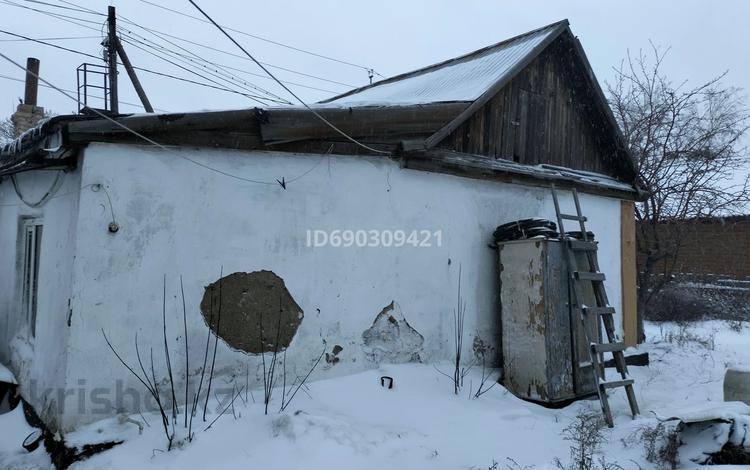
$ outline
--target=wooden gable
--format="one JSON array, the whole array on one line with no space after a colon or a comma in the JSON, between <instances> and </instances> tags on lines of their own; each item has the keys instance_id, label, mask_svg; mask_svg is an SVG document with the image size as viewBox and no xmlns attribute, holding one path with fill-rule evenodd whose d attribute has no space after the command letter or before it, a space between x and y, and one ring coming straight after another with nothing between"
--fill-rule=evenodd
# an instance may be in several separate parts
<instances>
[{"instance_id":1,"label":"wooden gable","mask_svg":"<svg viewBox=\"0 0 750 470\"><path fill-rule=\"evenodd\" d=\"M588 74L590 70L571 33L566 30L468 119L438 144L439 147L470 154L484 155L530 165L547 164L600 173L626 181L632 181L633 175L628 154L617 145L617 130L607 116L601 96L597 96L598 86Z\"/></svg>"}]
</instances>

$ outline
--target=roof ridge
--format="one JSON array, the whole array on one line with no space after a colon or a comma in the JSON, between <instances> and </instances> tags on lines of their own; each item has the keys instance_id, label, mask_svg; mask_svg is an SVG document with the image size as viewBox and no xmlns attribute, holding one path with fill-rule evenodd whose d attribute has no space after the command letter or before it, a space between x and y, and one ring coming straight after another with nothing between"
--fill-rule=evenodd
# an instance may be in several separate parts
<instances>
[{"instance_id":1,"label":"roof ridge","mask_svg":"<svg viewBox=\"0 0 750 470\"><path fill-rule=\"evenodd\" d=\"M329 103L341 98L372 88L382 85L399 81L404 79L434 71L455 63L459 63L469 58L479 56L484 53L527 37L549 29L553 29L562 25L569 26L569 21L564 19L506 39L501 41L464 54L459 56L396 75L361 87L355 88L346 92L324 100L319 101L320 104Z\"/></svg>"}]
</instances>

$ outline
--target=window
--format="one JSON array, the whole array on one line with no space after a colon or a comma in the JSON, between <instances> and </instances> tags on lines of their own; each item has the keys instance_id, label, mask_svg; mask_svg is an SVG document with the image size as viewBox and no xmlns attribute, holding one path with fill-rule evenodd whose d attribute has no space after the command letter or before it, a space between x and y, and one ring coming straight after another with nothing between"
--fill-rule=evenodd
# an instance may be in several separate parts
<instances>
[{"instance_id":1,"label":"window","mask_svg":"<svg viewBox=\"0 0 750 470\"><path fill-rule=\"evenodd\" d=\"M23 244L24 248L23 255L23 272L22 293L23 311L30 329L31 336L35 336L37 307L40 250L41 246L42 232L43 227L40 219L25 219L23 222Z\"/></svg>"}]
</instances>

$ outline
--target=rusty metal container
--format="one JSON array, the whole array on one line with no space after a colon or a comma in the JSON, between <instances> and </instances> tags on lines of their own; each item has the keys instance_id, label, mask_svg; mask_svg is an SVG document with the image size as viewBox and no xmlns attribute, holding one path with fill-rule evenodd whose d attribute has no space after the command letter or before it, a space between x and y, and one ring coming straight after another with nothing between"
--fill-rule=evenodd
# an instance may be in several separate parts
<instances>
[{"instance_id":1,"label":"rusty metal container","mask_svg":"<svg viewBox=\"0 0 750 470\"><path fill-rule=\"evenodd\" d=\"M503 368L503 381L506 388L521 398L549 404L563 402L596 393L583 325L577 314L572 314L570 306L570 292L563 246L558 240L539 238L498 243L499 262ZM592 319L588 330L600 334L596 319ZM593 289L587 289L585 302L593 304Z\"/></svg>"}]
</instances>

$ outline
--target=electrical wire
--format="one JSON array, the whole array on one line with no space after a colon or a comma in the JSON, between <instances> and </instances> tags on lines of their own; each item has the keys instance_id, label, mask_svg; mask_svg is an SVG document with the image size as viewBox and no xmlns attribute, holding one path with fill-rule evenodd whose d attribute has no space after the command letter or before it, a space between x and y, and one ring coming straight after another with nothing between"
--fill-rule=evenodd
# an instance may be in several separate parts
<instances>
[{"instance_id":1,"label":"electrical wire","mask_svg":"<svg viewBox=\"0 0 750 470\"><path fill-rule=\"evenodd\" d=\"M103 14L90 9L78 8L73 8L59 5L38 0L21 0L30 3L34 3L72 11L93 14L103 16L107 16Z\"/></svg>"},{"instance_id":2,"label":"electrical wire","mask_svg":"<svg viewBox=\"0 0 750 470\"><path fill-rule=\"evenodd\" d=\"M268 80L270 77L223 64L220 64L206 59L177 45L177 47L186 51L196 59L194 59L182 53L177 52L160 45L129 30L117 27L121 37L128 37L131 41L135 41L147 47L155 48L166 53L183 58L191 62L199 61L222 70L232 70L244 74ZM300 87L328 93L339 93L339 92L320 88L284 80L285 83ZM143 40L135 38L131 35L135 35ZM201 66L206 67L206 64ZM220 70L213 70L217 72Z\"/></svg>"},{"instance_id":3,"label":"electrical wire","mask_svg":"<svg viewBox=\"0 0 750 470\"><path fill-rule=\"evenodd\" d=\"M238 176L210 166L190 158L172 149L167 147L132 129L118 121L97 110L92 108L93 113L152 145L153 145L164 151L205 169L222 175L230 178L245 182L266 185L274 186L278 184L285 188L287 188L278 181L272 182L255 180ZM0 52L0 57L6 60L21 70L31 74L41 81L76 103L77 99L63 90L36 74L30 72L22 65ZM296 180L312 171L308 170L300 176L291 179ZM319 165L319 161L315 166Z\"/></svg>"},{"instance_id":4,"label":"electrical wire","mask_svg":"<svg viewBox=\"0 0 750 470\"><path fill-rule=\"evenodd\" d=\"M68 48L47 42L43 40L39 39L31 38L26 36L0 29L0 33L6 34L20 39L18 40L24 40L33 42L41 44L58 49L96 59L101 59L101 57L92 54L77 50Z\"/></svg>"},{"instance_id":5,"label":"electrical wire","mask_svg":"<svg viewBox=\"0 0 750 470\"><path fill-rule=\"evenodd\" d=\"M251 61L246 56L234 53L203 44L195 41L140 25L120 15L118 18L122 18L126 23L136 26L156 36L169 43L174 45L175 44L163 38L165 36L189 44L237 58L248 61ZM302 72L281 66L272 64L266 62L262 62L266 67L282 70L294 74L326 82L351 88L357 87L354 85L350 84L310 74ZM181 47L176 45L176 47Z\"/></svg>"},{"instance_id":6,"label":"electrical wire","mask_svg":"<svg viewBox=\"0 0 750 470\"><path fill-rule=\"evenodd\" d=\"M0 0L2 3L30 10L70 22L89 29L96 30L95 28L73 22L71 19L93 23L98 25L98 22L83 19L59 14L44 10L28 7L5 0ZM172 62L169 62L174 65L198 76L219 86L215 86L203 85L216 89L233 92L250 99L262 105L268 104L251 94L233 90L220 83L213 80ZM103 58L94 55L56 45L6 31L1 32L59 49L80 54L95 59L100 60ZM134 68L142 71L172 78L177 78L166 74L137 67ZM177 79L188 83L201 84L193 80L185 79ZM288 104L287 100L275 101L281 104Z\"/></svg>"},{"instance_id":7,"label":"electrical wire","mask_svg":"<svg viewBox=\"0 0 750 470\"><path fill-rule=\"evenodd\" d=\"M50 188L42 197L38 202L28 202L24 197L19 188L14 173L10 177L13 188L18 198L27 206L31 208L38 208L42 206L51 198L52 198L59 189L62 184L62 177L65 173L62 171L58 171Z\"/></svg>"},{"instance_id":8,"label":"electrical wire","mask_svg":"<svg viewBox=\"0 0 750 470\"><path fill-rule=\"evenodd\" d=\"M0 78L21 83L25 83L24 79L9 76L0 74ZM142 104L137 104L125 101L120 100L119 104L130 106L138 108L142 108ZM157 108L153 108L156 110L165 113L170 112L163 109ZM72 94L76 93L75 91L64 89L62 90ZM45 84L39 85L46 88L53 88Z\"/></svg>"},{"instance_id":9,"label":"electrical wire","mask_svg":"<svg viewBox=\"0 0 750 470\"><path fill-rule=\"evenodd\" d=\"M82 24L70 19L75 17L64 16L64 17L56 13L48 11L42 10L33 10L44 15L49 16L68 23L99 33L99 38L103 38L103 31L101 27L97 28L84 24ZM0 0L0 3L6 4L23 8L29 8L7 1L9 0ZM84 21L83 18L79 20ZM97 24L99 23L93 22ZM90 23L92 22L88 21Z\"/></svg>"},{"instance_id":10,"label":"electrical wire","mask_svg":"<svg viewBox=\"0 0 750 470\"><path fill-rule=\"evenodd\" d=\"M101 22L71 16L65 15L58 13L54 13L46 10L42 10L35 8L30 7L15 3L8 0L3 0L2 3L13 6L37 12L54 16L85 22L99 25Z\"/></svg>"},{"instance_id":11,"label":"electrical wire","mask_svg":"<svg viewBox=\"0 0 750 470\"><path fill-rule=\"evenodd\" d=\"M71 21L71 19L93 23L98 25L99 22L87 20L81 18L58 14L46 10L42 10L25 6L6 0L1 0L2 3L30 10L70 22L79 26L85 26ZM279 104L289 104L288 100L284 100L261 88L254 85L247 85L243 88L249 92L247 86L249 86L257 91L276 97L274 99L266 98L261 98L249 93L243 93L238 91L237 93L250 99L261 105L268 105L262 100L273 101ZM227 86L168 60L161 58L174 65L198 76L203 79L213 83L221 88ZM70 50L61 46L47 44L59 49L66 50ZM102 58L87 54L90 57L98 59ZM91 30L96 28L88 27ZM16 35L19 37L27 37ZM26 39L32 40L30 37ZM247 82L242 82L246 84Z\"/></svg>"},{"instance_id":12,"label":"electrical wire","mask_svg":"<svg viewBox=\"0 0 750 470\"><path fill-rule=\"evenodd\" d=\"M101 39L101 36L78 36L76 37L52 37L38 38L39 40L50 41L76 40L83 39ZM18 42L23 41L26 39L0 39L0 42Z\"/></svg>"},{"instance_id":13,"label":"electrical wire","mask_svg":"<svg viewBox=\"0 0 750 470\"><path fill-rule=\"evenodd\" d=\"M85 24L78 23L77 21L85 21L85 22L99 25L98 22L72 16L64 15L46 10L28 7L6 0L0 0L0 3L4 3L13 6L26 9L48 16L94 31L96 31L103 35L103 29L93 27ZM211 80L204 76L199 76L204 79L210 81L219 86L209 86L193 80L185 79L172 76L168 74L157 73L146 69L142 70L148 73L154 73L190 83L197 84L224 91L233 92L252 99L254 95L245 93L228 88ZM340 84L344 86L353 87L350 85L319 77L272 64L266 64L266 65L300 75L319 80ZM62 0L57 0L65 3L76 6L81 8L70 10L96 14L99 16L106 16L106 15L70 2ZM293 85L311 89L328 93L339 93L339 91L328 90L299 83L291 82L285 82ZM133 24L156 35L161 34L171 36L165 33L161 33L152 29L143 27L131 21L126 19L126 22ZM257 73L247 72L243 70L241 73L266 79L268 78ZM276 97L270 101L273 101L280 104L288 104L288 101L278 97ZM194 44L201 45L182 38L177 39L187 42L190 42ZM48 3L34 1L34 3L40 3L46 5L55 6ZM234 81L247 84L248 83L239 79L235 79ZM38 42L42 39L27 39ZM242 56L236 55L236 56L247 60L247 58ZM252 86L258 89L261 90L263 89L254 85ZM266 93L275 96L274 94L266 91ZM210 46L203 46L213 50ZM98 59L102 59L102 57L95 57ZM59 46L60 49L67 50ZM240 71L240 69L235 69L236 71ZM31 0L22 0L25 1L33 1ZM202 57L201 60L206 61ZM103 22L102 27L103 28L104 24ZM232 53L224 52L228 54ZM93 57L91 54L89 57ZM139 67L133 67L137 69Z\"/></svg>"},{"instance_id":14,"label":"electrical wire","mask_svg":"<svg viewBox=\"0 0 750 470\"><path fill-rule=\"evenodd\" d=\"M124 42L144 52L160 59L172 65L210 82L214 84L220 88L225 86L225 85L211 78L205 76L200 73L185 66L179 64L155 52L151 51L125 39L122 40ZM265 106L267 103L263 100L271 100L268 98L255 95L235 90L235 92L252 100L261 105ZM280 104L288 104L288 101L281 101ZM249 91L246 87L241 87L248 91ZM134 66L134 70L138 68Z\"/></svg>"},{"instance_id":15,"label":"electrical wire","mask_svg":"<svg viewBox=\"0 0 750 470\"><path fill-rule=\"evenodd\" d=\"M133 68L140 71L172 79L223 91L237 94L248 97L245 93L222 86L216 86L177 76L141 67L135 66ZM38 39L32 38L3 30L0 30L0 33L2 33L17 37L51 47L95 59L100 60L103 58L81 51L49 43ZM281 104L288 103L287 101L281 103Z\"/></svg>"},{"instance_id":16,"label":"electrical wire","mask_svg":"<svg viewBox=\"0 0 750 470\"><path fill-rule=\"evenodd\" d=\"M167 36L177 40L245 60L249 60L247 57L219 49L184 38L143 26L119 14L117 19L138 27L155 35ZM290 69L285 67L264 62L262 63L268 67L285 71L294 74L352 88L356 86L345 83ZM315 56L360 68L382 77L383 76L376 72L372 68L361 66L307 51L270 40L250 35L257 39L265 40L277 45L290 48L297 51L311 54ZM82 9L87 12L102 15L103 14L89 8L64 0L57 0L63 3ZM187 16L196 20L203 22L207 21L197 17L182 13L183 16ZM159 5L153 4L151 5L180 14L181 13ZM242 34L248 34L240 31L238 32Z\"/></svg>"},{"instance_id":17,"label":"electrical wire","mask_svg":"<svg viewBox=\"0 0 750 470\"><path fill-rule=\"evenodd\" d=\"M300 98L291 90L279 80L259 62L242 46L205 12L196 4L194 0L187 0L229 39L244 53L249 57L266 73L270 76L283 88L298 101L309 111L332 129L353 143L369 151L380 154L391 155L391 152L387 151L378 150L358 141L341 130L312 108Z\"/></svg>"},{"instance_id":18,"label":"electrical wire","mask_svg":"<svg viewBox=\"0 0 750 470\"><path fill-rule=\"evenodd\" d=\"M372 68L357 64L306 50L266 38L228 27L226 27L227 30L282 47L317 57L323 59L354 67L368 71L375 70ZM206 23L210 22L201 18L160 5L147 0L139 0L139 1L170 12L199 21ZM380 76L376 71L375 73Z\"/></svg>"},{"instance_id":19,"label":"electrical wire","mask_svg":"<svg viewBox=\"0 0 750 470\"><path fill-rule=\"evenodd\" d=\"M249 83L232 75L224 70L215 69L211 69L204 64L197 64L195 60L187 56L175 52L169 49L154 43L153 46L145 42L131 36L127 36L129 41L122 37L123 41L129 42L132 46L136 42L153 50L157 49L164 54L171 55L171 57L183 63L190 62L189 66L200 67L207 69L206 72L218 78L228 81L241 83L245 89L250 88L256 91L267 95L271 99L281 103L288 103L288 101L252 83ZM211 63L189 51L184 50L203 62ZM145 51L142 47L140 49Z\"/></svg>"}]
</instances>

